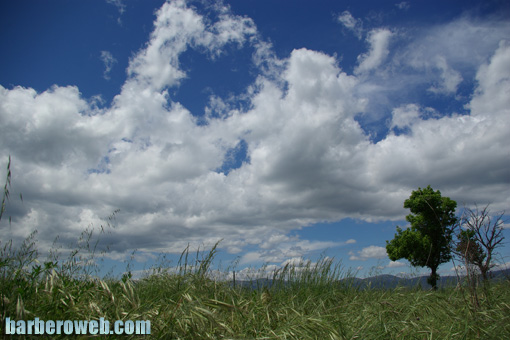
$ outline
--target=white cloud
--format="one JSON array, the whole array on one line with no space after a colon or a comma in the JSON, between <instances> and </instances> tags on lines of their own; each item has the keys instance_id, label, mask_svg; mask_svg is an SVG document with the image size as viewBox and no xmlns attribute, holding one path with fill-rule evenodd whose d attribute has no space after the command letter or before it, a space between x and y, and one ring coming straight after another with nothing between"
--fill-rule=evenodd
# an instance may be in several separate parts
<instances>
[{"instance_id":1,"label":"white cloud","mask_svg":"<svg viewBox=\"0 0 510 340\"><path fill-rule=\"evenodd\" d=\"M256 39L254 42L255 51L253 54L252 59L256 67L260 69L261 74L267 78L279 83L280 87L283 87L282 81L280 75L285 69L285 61L278 59L274 51L271 43L264 41L260 39Z\"/></svg>"},{"instance_id":2,"label":"white cloud","mask_svg":"<svg viewBox=\"0 0 510 340\"><path fill-rule=\"evenodd\" d=\"M441 72L440 78L441 80L439 84L431 86L428 90L434 93L439 94L456 94L458 86L462 81L463 79L459 72L452 69L447 63L444 57L437 55L435 65Z\"/></svg>"},{"instance_id":3,"label":"white cloud","mask_svg":"<svg viewBox=\"0 0 510 340\"><path fill-rule=\"evenodd\" d=\"M346 244L355 244L356 242L356 240L352 239L350 239L346 241Z\"/></svg>"},{"instance_id":4,"label":"white cloud","mask_svg":"<svg viewBox=\"0 0 510 340\"><path fill-rule=\"evenodd\" d=\"M131 61L127 73L138 82L143 82L142 86L151 87L157 90L178 85L180 80L186 77L186 73L180 68L179 55L190 47L206 49L213 58L222 54L222 47L233 42L241 47L247 37L256 33L256 29L251 19L232 15L226 7L218 5L216 9L220 12L218 21L213 24L206 24L201 16L192 9L186 6L185 0L178 0L170 2L166 2L158 11L151 38L146 48L140 51Z\"/></svg>"},{"instance_id":5,"label":"white cloud","mask_svg":"<svg viewBox=\"0 0 510 340\"><path fill-rule=\"evenodd\" d=\"M442 24L412 31L401 31L397 34L410 42L394 52L393 64L396 74L393 74L394 82L402 85L401 90L415 86L417 81L428 85L429 90L442 94L454 94L462 80L472 80L481 64L486 63L488 58L492 55L500 42L506 40L510 32L510 25L509 21L483 20L468 15L464 15L458 19Z\"/></svg>"},{"instance_id":6,"label":"white cloud","mask_svg":"<svg viewBox=\"0 0 510 340\"><path fill-rule=\"evenodd\" d=\"M370 247L363 248L361 252L360 251L360 256L363 258L383 258L387 256L386 249L386 248L378 246L368 246Z\"/></svg>"},{"instance_id":7,"label":"white cloud","mask_svg":"<svg viewBox=\"0 0 510 340\"><path fill-rule=\"evenodd\" d=\"M323 258L318 262L313 262L310 260L305 259L301 257L292 257L278 264L263 265L262 267L252 268L254 267L246 267L240 270L236 270L235 275L237 281L242 280L248 281L257 279L272 278L276 275L281 274L282 269L288 266L288 269L295 275L299 275L299 273L308 270L321 269L323 265L327 265L329 264L334 265L332 259L327 257ZM215 276L224 279L233 280L233 271L226 273L219 273Z\"/></svg>"},{"instance_id":8,"label":"white cloud","mask_svg":"<svg viewBox=\"0 0 510 340\"><path fill-rule=\"evenodd\" d=\"M123 0L106 0L107 3L115 6L118 10L120 15L117 21L119 25L122 25L122 22L121 17L125 11L126 9L126 5Z\"/></svg>"},{"instance_id":9,"label":"white cloud","mask_svg":"<svg viewBox=\"0 0 510 340\"><path fill-rule=\"evenodd\" d=\"M414 124L422 122L425 119L442 117L437 111L432 108L428 107L423 108L415 104L407 104L393 109L391 121L389 126L392 130L396 128L401 129L411 128Z\"/></svg>"},{"instance_id":10,"label":"white cloud","mask_svg":"<svg viewBox=\"0 0 510 340\"><path fill-rule=\"evenodd\" d=\"M338 16L338 21L345 27L350 30L360 39L362 38L363 30L363 24L361 19L355 19L349 11L345 11Z\"/></svg>"},{"instance_id":11,"label":"white cloud","mask_svg":"<svg viewBox=\"0 0 510 340\"><path fill-rule=\"evenodd\" d=\"M303 267L310 266L312 262L309 260L305 260L301 257L293 257L281 263L281 267L289 266L292 267Z\"/></svg>"},{"instance_id":12,"label":"white cloud","mask_svg":"<svg viewBox=\"0 0 510 340\"><path fill-rule=\"evenodd\" d=\"M390 128L394 128L396 127L400 128L411 127L415 123L419 121L420 117L419 107L415 104L410 104L400 107L394 109L392 113L392 119L391 123Z\"/></svg>"},{"instance_id":13,"label":"white cloud","mask_svg":"<svg viewBox=\"0 0 510 340\"><path fill-rule=\"evenodd\" d=\"M493 271L498 270L505 270L510 269L510 263L508 262L505 262L501 263L496 263L494 269L493 267Z\"/></svg>"},{"instance_id":14,"label":"white cloud","mask_svg":"<svg viewBox=\"0 0 510 340\"><path fill-rule=\"evenodd\" d=\"M265 241L259 246L260 250L255 252L251 252L247 253L240 258L240 264L259 263L270 263L281 262L283 266L288 263L295 263L299 259L301 260L305 256L315 251L322 250L332 247L343 245L339 242L325 241L314 241L302 240L296 237L292 238L280 234L269 236L267 241Z\"/></svg>"},{"instance_id":15,"label":"white cloud","mask_svg":"<svg viewBox=\"0 0 510 340\"><path fill-rule=\"evenodd\" d=\"M507 68L510 63L510 44L506 41L502 39L498 48L492 57L489 63L484 63L480 68L476 75L476 79L479 85L475 91L475 95L469 106L473 115L487 117L494 117L497 119L508 117L510 112L508 94L510 90L510 70Z\"/></svg>"},{"instance_id":16,"label":"white cloud","mask_svg":"<svg viewBox=\"0 0 510 340\"><path fill-rule=\"evenodd\" d=\"M409 3L405 1L395 4L396 7L402 10L407 10L411 7Z\"/></svg>"},{"instance_id":17,"label":"white cloud","mask_svg":"<svg viewBox=\"0 0 510 340\"><path fill-rule=\"evenodd\" d=\"M367 41L370 45L370 50L368 53L360 55L358 59L359 64L355 70L355 74L362 74L370 71L375 69L381 65L389 55L389 43L391 38L393 34L390 30L386 29L374 29L369 32L367 39Z\"/></svg>"},{"instance_id":18,"label":"white cloud","mask_svg":"<svg viewBox=\"0 0 510 340\"><path fill-rule=\"evenodd\" d=\"M364 248L356 253L352 252L353 251L349 252L350 258L348 259L353 260L359 260L364 261L371 258L378 258L378 259L387 257L387 255L386 248L378 246L370 246Z\"/></svg>"},{"instance_id":19,"label":"white cloud","mask_svg":"<svg viewBox=\"0 0 510 340\"><path fill-rule=\"evenodd\" d=\"M356 261L361 260L361 257L357 256L353 251L350 251L348 254L350 255L349 260Z\"/></svg>"},{"instance_id":20,"label":"white cloud","mask_svg":"<svg viewBox=\"0 0 510 340\"><path fill-rule=\"evenodd\" d=\"M233 16L230 12L228 7L221 7L220 10L222 12L217 22L209 29L211 33L200 36L199 43L209 47L210 50L214 51L215 55L219 55L222 53L221 48L225 45L231 43L236 43L241 47L248 37L255 35L257 32L254 22L250 19L245 17Z\"/></svg>"},{"instance_id":21,"label":"white cloud","mask_svg":"<svg viewBox=\"0 0 510 340\"><path fill-rule=\"evenodd\" d=\"M105 69L103 75L103 77L107 80L111 79L110 78L110 73L113 68L114 64L118 62L117 61L109 51L101 51L101 55L100 58L103 63L104 63Z\"/></svg>"},{"instance_id":22,"label":"white cloud","mask_svg":"<svg viewBox=\"0 0 510 340\"><path fill-rule=\"evenodd\" d=\"M390 260L389 264L386 266L389 268L397 268L406 266L406 264L401 262L396 261L392 261Z\"/></svg>"},{"instance_id":23,"label":"white cloud","mask_svg":"<svg viewBox=\"0 0 510 340\"><path fill-rule=\"evenodd\" d=\"M189 44L199 37L206 29L201 17L192 10L186 7L185 1L179 0L180 1L166 2L158 11L151 38L146 48L140 51L131 61L128 70L128 74L139 81L143 81L143 87L150 86L158 90L168 86L174 86L178 84L181 79L185 77L185 73L180 69L178 56L187 49Z\"/></svg>"},{"instance_id":24,"label":"white cloud","mask_svg":"<svg viewBox=\"0 0 510 340\"><path fill-rule=\"evenodd\" d=\"M259 279L269 278L273 278L275 271L281 268L277 265L269 265L257 268L247 267L235 272L236 281L249 281ZM228 279L231 280L233 279L233 274L231 271L228 276Z\"/></svg>"},{"instance_id":25,"label":"white cloud","mask_svg":"<svg viewBox=\"0 0 510 340\"><path fill-rule=\"evenodd\" d=\"M106 0L107 2L108 3L113 5L117 7L119 11L120 14L123 14L125 10L126 5L124 4L123 0Z\"/></svg>"}]
</instances>

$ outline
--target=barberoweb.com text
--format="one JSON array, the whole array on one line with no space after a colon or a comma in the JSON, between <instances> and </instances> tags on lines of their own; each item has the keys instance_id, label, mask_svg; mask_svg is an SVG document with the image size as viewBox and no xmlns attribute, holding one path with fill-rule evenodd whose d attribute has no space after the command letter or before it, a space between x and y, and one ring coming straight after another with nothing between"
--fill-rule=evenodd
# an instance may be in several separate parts
<instances>
[{"instance_id":1,"label":"barberoweb.com text","mask_svg":"<svg viewBox=\"0 0 510 340\"><path fill-rule=\"evenodd\" d=\"M150 321L146 320L133 321L129 320L118 320L112 323L102 317L98 320L40 320L38 317L33 320L21 320L15 321L7 317L5 325L5 335L25 335L29 334L38 335L94 335L133 335L146 335L150 334Z\"/></svg>"}]
</instances>

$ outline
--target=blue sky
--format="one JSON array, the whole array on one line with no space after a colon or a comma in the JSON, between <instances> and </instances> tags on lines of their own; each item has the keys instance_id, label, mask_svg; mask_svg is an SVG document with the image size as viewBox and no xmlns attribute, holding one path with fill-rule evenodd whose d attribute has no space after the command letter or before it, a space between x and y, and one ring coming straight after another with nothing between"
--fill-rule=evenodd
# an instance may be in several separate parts
<instances>
[{"instance_id":1,"label":"blue sky","mask_svg":"<svg viewBox=\"0 0 510 340\"><path fill-rule=\"evenodd\" d=\"M221 238L219 257L223 264L238 260L237 270L243 274L266 263L272 269L301 258L315 260L321 256L334 257L361 274L410 272L405 260L391 263L384 251L385 242L393 237L396 225L406 226L403 202L416 188L430 185L458 202L459 207L490 204L494 212L510 209L510 19L510 5L505 1L292 1L242 0L217 2L160 0L22 1L0 3L0 42L2 49L0 68L0 159L12 158L12 191L23 193L24 202L11 200L7 212L13 219L10 227L2 222L2 241L11 238L18 241L37 228L40 248L47 251L58 234L64 243L76 239L85 227L98 228L116 208L116 228L103 238L110 246L106 262L120 269L135 249L134 269L138 271L164 251L174 260L189 243L192 249L210 247ZM509 246L501 248L502 262L508 262ZM441 274L451 274L452 263L442 266Z\"/></svg>"}]
</instances>

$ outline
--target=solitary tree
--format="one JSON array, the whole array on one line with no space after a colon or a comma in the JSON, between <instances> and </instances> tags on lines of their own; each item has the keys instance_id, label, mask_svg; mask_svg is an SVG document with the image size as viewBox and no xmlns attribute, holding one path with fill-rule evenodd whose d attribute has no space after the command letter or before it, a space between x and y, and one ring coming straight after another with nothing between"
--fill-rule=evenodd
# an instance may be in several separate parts
<instances>
[{"instance_id":1,"label":"solitary tree","mask_svg":"<svg viewBox=\"0 0 510 340\"><path fill-rule=\"evenodd\" d=\"M439 190L435 191L429 185L426 189L418 188L418 190L412 192L411 196L404 203L404 208L410 209L411 214L407 215L406 220L411 224L410 228L404 230L397 226L397 232L394 239L387 242L386 248L389 258L393 261L404 258L408 260L413 266L427 267L431 269L431 274L427 281L436 290L438 277L437 270L438 266L451 260L451 250L450 246L452 241L453 227L458 220L455 216L456 202L447 197L442 197Z\"/></svg>"},{"instance_id":2,"label":"solitary tree","mask_svg":"<svg viewBox=\"0 0 510 340\"><path fill-rule=\"evenodd\" d=\"M484 281L487 282L489 278L489 272L495 265L493 260L496 248L500 247L504 239L503 230L504 219L503 221L504 212L499 213L495 216L491 216L489 204L479 211L477 205L474 210L466 208L459 222L460 229L456 251L468 263L478 267Z\"/></svg>"}]
</instances>

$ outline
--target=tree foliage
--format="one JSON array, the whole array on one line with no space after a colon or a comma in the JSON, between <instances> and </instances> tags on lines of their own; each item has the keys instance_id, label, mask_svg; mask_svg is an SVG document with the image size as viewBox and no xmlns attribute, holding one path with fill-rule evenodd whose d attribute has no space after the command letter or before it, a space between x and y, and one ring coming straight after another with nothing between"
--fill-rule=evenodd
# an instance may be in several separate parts
<instances>
[{"instance_id":1,"label":"tree foliage","mask_svg":"<svg viewBox=\"0 0 510 340\"><path fill-rule=\"evenodd\" d=\"M428 281L434 289L437 289L437 281L439 277L437 273L437 269L440 264L450 261L452 257L450 245L452 241L453 227L456 223L455 211L457 203L448 197L442 197L439 190L434 191L430 185L425 189L420 188L412 192L411 196L404 203L404 208L410 209L411 214L407 215L406 220L412 225L407 229L403 229L397 226L397 231L393 240L387 242L386 248L389 258L393 261L404 258L408 260L413 266L427 267L431 269L431 274Z\"/></svg>"}]
</instances>

